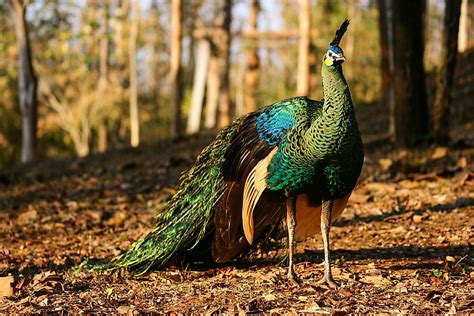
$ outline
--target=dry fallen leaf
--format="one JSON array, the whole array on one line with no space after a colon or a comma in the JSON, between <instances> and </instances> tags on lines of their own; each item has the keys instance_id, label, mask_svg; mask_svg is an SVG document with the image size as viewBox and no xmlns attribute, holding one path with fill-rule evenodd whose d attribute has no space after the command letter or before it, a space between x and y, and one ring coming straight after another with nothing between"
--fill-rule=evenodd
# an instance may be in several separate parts
<instances>
[{"instance_id":1,"label":"dry fallen leaf","mask_svg":"<svg viewBox=\"0 0 474 316\"><path fill-rule=\"evenodd\" d=\"M397 183L402 187L408 189L412 189L416 188L420 186L420 183L417 181L404 180Z\"/></svg>"},{"instance_id":2,"label":"dry fallen leaf","mask_svg":"<svg viewBox=\"0 0 474 316\"><path fill-rule=\"evenodd\" d=\"M341 294L345 297L347 298L353 296L353 293L348 290L344 289L340 289L339 292L339 294Z\"/></svg>"},{"instance_id":3,"label":"dry fallen leaf","mask_svg":"<svg viewBox=\"0 0 474 316\"><path fill-rule=\"evenodd\" d=\"M355 192L353 192L350 197L349 202L350 203L357 203L361 204L367 202L370 196L367 194L362 194Z\"/></svg>"},{"instance_id":4,"label":"dry fallen leaf","mask_svg":"<svg viewBox=\"0 0 474 316\"><path fill-rule=\"evenodd\" d=\"M466 157L462 157L458 160L457 165L458 167L463 169L467 167L467 159Z\"/></svg>"},{"instance_id":5,"label":"dry fallen leaf","mask_svg":"<svg viewBox=\"0 0 474 316\"><path fill-rule=\"evenodd\" d=\"M14 280L13 276L8 276L4 277L0 277L0 298L2 297L9 296L13 296L13 289L12 284Z\"/></svg>"},{"instance_id":6,"label":"dry fallen leaf","mask_svg":"<svg viewBox=\"0 0 474 316\"><path fill-rule=\"evenodd\" d=\"M414 215L412 218L413 222L416 224L418 224L422 222L423 218L423 216L418 215Z\"/></svg>"},{"instance_id":7,"label":"dry fallen leaf","mask_svg":"<svg viewBox=\"0 0 474 316\"><path fill-rule=\"evenodd\" d=\"M277 299L275 295L271 294L267 294L264 298L265 301L272 301Z\"/></svg>"},{"instance_id":8,"label":"dry fallen leaf","mask_svg":"<svg viewBox=\"0 0 474 316\"><path fill-rule=\"evenodd\" d=\"M73 211L78 210L79 206L78 202L76 201L71 200L66 203L66 205L69 209Z\"/></svg>"},{"instance_id":9,"label":"dry fallen leaf","mask_svg":"<svg viewBox=\"0 0 474 316\"><path fill-rule=\"evenodd\" d=\"M370 191L384 192L388 193L395 192L395 186L392 184L388 183L376 182L371 182L373 183L368 183L364 186Z\"/></svg>"},{"instance_id":10,"label":"dry fallen leaf","mask_svg":"<svg viewBox=\"0 0 474 316\"><path fill-rule=\"evenodd\" d=\"M445 147L437 147L433 153L431 157L432 160L434 160L442 158L445 156L446 156L448 149Z\"/></svg>"},{"instance_id":11,"label":"dry fallen leaf","mask_svg":"<svg viewBox=\"0 0 474 316\"><path fill-rule=\"evenodd\" d=\"M117 309L117 313L122 314L127 314L129 313L129 309L131 309L127 306L119 306Z\"/></svg>"},{"instance_id":12,"label":"dry fallen leaf","mask_svg":"<svg viewBox=\"0 0 474 316\"><path fill-rule=\"evenodd\" d=\"M116 212L111 218L106 221L107 225L112 226L118 227L122 225L127 217L128 216L127 212L123 211L118 211L120 212Z\"/></svg>"},{"instance_id":13,"label":"dry fallen leaf","mask_svg":"<svg viewBox=\"0 0 474 316\"><path fill-rule=\"evenodd\" d=\"M379 158L379 163L383 171L388 171L393 164L393 161L391 159L387 158L381 158L380 160Z\"/></svg>"},{"instance_id":14,"label":"dry fallen leaf","mask_svg":"<svg viewBox=\"0 0 474 316\"><path fill-rule=\"evenodd\" d=\"M334 277L342 286L336 291L313 285L322 273L323 246L320 236L299 243L297 271L304 281L303 287L287 286L285 257L287 240L271 240L270 250L264 247L230 265L209 266L200 262L196 265L176 260L170 266L139 278L129 278L126 272L118 274L81 272L76 274L72 268L86 256L93 260L105 260L121 253L153 227L153 214L162 210L173 193L179 175L182 170L163 167L168 158L158 150L133 151L133 155L120 151L110 160L109 153L92 157L78 170L64 173L56 166L51 171L41 165L39 174L42 181L22 181L21 174L11 180L12 186L3 187L0 178L0 208L8 210L0 215L0 272L14 274L13 297L0 299L0 309L16 314L37 312L52 313L65 310L93 310L100 313L120 311L125 314L162 312L174 315L198 312L226 314L245 313L284 313L290 311L295 315L305 313L381 313L389 311L400 313L448 313L453 303L457 312L466 313L474 307L470 287L474 272L469 269L470 258L460 261L469 250L472 233L470 224L474 183L473 148L457 149L451 146L443 159L430 160L435 148L421 148L398 151L385 147L368 152L363 176L351 199L342 221L334 226L331 241L335 247L334 259L341 258L333 270ZM125 212L129 215L117 230L105 222L120 212ZM17 221L19 214L33 210L37 212L33 221L26 219L28 225L21 228ZM116 168L124 162L134 160L136 165L123 173ZM379 159L393 159L389 172L383 172ZM124 182L131 185L126 193L120 187ZM426 292L439 291L432 294L425 301ZM181 142L179 147L191 147ZM135 161L135 155L143 155Z\"/></svg>"},{"instance_id":15,"label":"dry fallen leaf","mask_svg":"<svg viewBox=\"0 0 474 316\"><path fill-rule=\"evenodd\" d=\"M453 181L456 188L462 187L466 182L469 178L470 174L467 172L461 172L456 176L452 178L452 182Z\"/></svg>"},{"instance_id":16,"label":"dry fallen leaf","mask_svg":"<svg viewBox=\"0 0 474 316\"><path fill-rule=\"evenodd\" d=\"M395 228L387 230L387 232L389 232L393 234L402 233L406 233L406 231L407 231L405 227L400 225Z\"/></svg>"},{"instance_id":17,"label":"dry fallen leaf","mask_svg":"<svg viewBox=\"0 0 474 316\"><path fill-rule=\"evenodd\" d=\"M37 211L33 209L22 213L18 216L17 221L20 225L25 224L29 222L34 221L38 216Z\"/></svg>"},{"instance_id":18,"label":"dry fallen leaf","mask_svg":"<svg viewBox=\"0 0 474 316\"><path fill-rule=\"evenodd\" d=\"M371 284L378 287L384 286L388 286L392 284L389 279L382 277L384 276L378 275L365 275L367 276L363 276L360 280L360 282L368 284Z\"/></svg>"}]
</instances>

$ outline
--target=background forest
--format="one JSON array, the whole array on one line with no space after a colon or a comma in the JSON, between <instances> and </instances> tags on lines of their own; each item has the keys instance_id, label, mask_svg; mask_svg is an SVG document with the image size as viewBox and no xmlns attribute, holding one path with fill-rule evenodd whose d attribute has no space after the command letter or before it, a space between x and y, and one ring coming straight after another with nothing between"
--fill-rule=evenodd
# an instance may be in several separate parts
<instances>
[{"instance_id":1,"label":"background forest","mask_svg":"<svg viewBox=\"0 0 474 316\"><path fill-rule=\"evenodd\" d=\"M391 117L380 133L391 136L399 145L415 144L417 139L431 138L426 131L435 123L429 110L435 101L437 78L455 71L447 66L455 55L446 55L444 47L458 38L458 59L467 56L474 38L471 20L474 4L470 1L419 1L415 5L396 1L353 0L335 1L285 0L285 1L132 0L11 0L0 3L0 166L47 157L85 156L92 153L180 137L203 129L221 128L234 118L256 108L296 94L321 99L320 60L334 31L344 18L351 18L351 26L343 45L348 60L344 67L357 107L381 107ZM422 97L390 98L396 92L396 75L404 61L395 59L395 70L391 70L390 51L396 56L397 49L424 61L417 70L426 73L428 102ZM396 40L399 25L412 25L407 31L424 39L419 46ZM398 112L405 112L403 120L411 127L404 107L419 108L422 113L408 115L419 121L420 131L410 131L396 117ZM460 20L459 35L444 27L446 18ZM410 78L424 96L425 78ZM451 112L466 119L462 104L457 103ZM415 12L405 17L397 18L397 12ZM22 78L26 78L24 90L18 88ZM464 96L472 92L472 86L464 90ZM31 135L22 141L22 133ZM401 136L405 129L408 136ZM32 94L26 97L29 88Z\"/></svg>"}]
</instances>

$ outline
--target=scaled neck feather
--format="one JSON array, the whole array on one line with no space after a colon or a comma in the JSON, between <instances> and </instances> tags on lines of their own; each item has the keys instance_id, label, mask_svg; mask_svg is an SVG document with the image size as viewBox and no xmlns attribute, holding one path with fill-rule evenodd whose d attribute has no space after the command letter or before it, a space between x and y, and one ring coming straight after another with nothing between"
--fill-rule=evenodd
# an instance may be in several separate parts
<instances>
[{"instance_id":1,"label":"scaled neck feather","mask_svg":"<svg viewBox=\"0 0 474 316\"><path fill-rule=\"evenodd\" d=\"M323 61L322 72L322 79L324 95L324 102L322 112L312 123L306 134L306 141L315 145L311 146L314 155L319 159L323 159L345 151L350 144L347 140L355 133L359 134L350 92L346 81L343 75L341 66L326 66Z\"/></svg>"},{"instance_id":2,"label":"scaled neck feather","mask_svg":"<svg viewBox=\"0 0 474 316\"><path fill-rule=\"evenodd\" d=\"M324 101L323 110L323 115L329 118L337 119L338 114L342 114L342 112L353 111L353 106L350 91L347 83L344 77L341 65L333 66L327 66L323 61L322 70L322 75L323 95Z\"/></svg>"}]
</instances>

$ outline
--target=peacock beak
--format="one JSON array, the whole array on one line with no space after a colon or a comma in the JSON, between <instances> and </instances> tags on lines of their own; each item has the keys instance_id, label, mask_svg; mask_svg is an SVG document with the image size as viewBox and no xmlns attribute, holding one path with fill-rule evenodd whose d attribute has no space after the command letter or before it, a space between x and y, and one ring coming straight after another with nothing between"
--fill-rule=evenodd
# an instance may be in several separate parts
<instances>
[{"instance_id":1,"label":"peacock beak","mask_svg":"<svg viewBox=\"0 0 474 316\"><path fill-rule=\"evenodd\" d=\"M335 61L342 62L344 62L346 60L345 57L346 56L340 55L338 56L336 56Z\"/></svg>"}]
</instances>

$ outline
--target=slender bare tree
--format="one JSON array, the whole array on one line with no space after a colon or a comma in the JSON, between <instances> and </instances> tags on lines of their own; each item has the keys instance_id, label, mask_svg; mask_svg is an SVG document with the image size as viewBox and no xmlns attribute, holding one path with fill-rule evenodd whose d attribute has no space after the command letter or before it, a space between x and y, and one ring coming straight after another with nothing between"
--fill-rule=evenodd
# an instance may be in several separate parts
<instances>
[{"instance_id":1,"label":"slender bare tree","mask_svg":"<svg viewBox=\"0 0 474 316\"><path fill-rule=\"evenodd\" d=\"M219 85L220 81L219 76L219 61L216 55L212 52L209 62L207 78L206 107L205 123L204 124L206 128L216 128L217 111L219 98ZM216 50L214 47L210 50ZM212 48L212 42L211 45Z\"/></svg>"},{"instance_id":2,"label":"slender bare tree","mask_svg":"<svg viewBox=\"0 0 474 316\"><path fill-rule=\"evenodd\" d=\"M201 22L200 17L200 10L204 2L203 0L194 0L190 1L184 2L183 13L184 17L183 26L183 36L189 36L189 43L187 46L188 51L187 54L186 72L193 74L195 70L197 58L195 54L199 49L195 46L199 45L199 38L193 37L193 32L199 27Z\"/></svg>"},{"instance_id":3,"label":"slender bare tree","mask_svg":"<svg viewBox=\"0 0 474 316\"><path fill-rule=\"evenodd\" d=\"M221 128L226 126L231 123L232 115L230 93L230 82L229 78L230 68L230 51L231 37L230 30L232 18L231 12L233 0L224 0L224 4L221 17L220 18L221 22L219 28L221 29L219 37L215 41L219 49L220 67L220 77L218 118L217 123L218 127Z\"/></svg>"},{"instance_id":4,"label":"slender bare tree","mask_svg":"<svg viewBox=\"0 0 474 316\"><path fill-rule=\"evenodd\" d=\"M260 71L260 62L258 52L258 46L256 45L257 41L254 41L248 49L247 56L247 65L245 73L245 112L248 113L257 110L257 92L259 83ZM260 0L250 0L249 27L249 32L257 32L258 28L258 16L260 9Z\"/></svg>"},{"instance_id":5,"label":"slender bare tree","mask_svg":"<svg viewBox=\"0 0 474 316\"><path fill-rule=\"evenodd\" d=\"M172 29L171 39L170 74L170 78L172 90L172 95L170 123L170 137L173 139L179 136L181 128L181 117L182 89L182 76L181 57L182 45L181 41L182 37L182 11L183 9L181 0L172 0L171 5L171 31Z\"/></svg>"},{"instance_id":6,"label":"slender bare tree","mask_svg":"<svg viewBox=\"0 0 474 316\"><path fill-rule=\"evenodd\" d=\"M34 160L36 154L37 134L37 83L32 62L32 55L30 45L28 29L25 17L26 11L29 1L25 0L9 0L13 20L14 20L18 49L18 74L19 102L22 119L22 131L21 162L29 162Z\"/></svg>"},{"instance_id":7,"label":"slender bare tree","mask_svg":"<svg viewBox=\"0 0 474 316\"><path fill-rule=\"evenodd\" d=\"M140 5L139 0L132 0L131 21L131 26L129 44L129 56L130 78L130 116L131 138L131 147L136 147L140 144L139 125L138 102L138 91L137 72L136 59L137 49L136 49L138 33L140 14Z\"/></svg>"},{"instance_id":8,"label":"slender bare tree","mask_svg":"<svg viewBox=\"0 0 474 316\"><path fill-rule=\"evenodd\" d=\"M201 119L202 108L204 99L206 83L206 76L208 71L208 67L210 56L210 45L208 39L200 39L197 46L196 63L195 71L194 75L192 96L191 107L188 118L187 131L186 129L187 134L194 134L198 132L200 127Z\"/></svg>"},{"instance_id":9,"label":"slender bare tree","mask_svg":"<svg viewBox=\"0 0 474 316\"><path fill-rule=\"evenodd\" d=\"M309 53L310 48L311 6L311 0L299 0L299 33L298 56L297 84L297 95L309 95L310 72Z\"/></svg>"},{"instance_id":10,"label":"slender bare tree","mask_svg":"<svg viewBox=\"0 0 474 316\"><path fill-rule=\"evenodd\" d=\"M458 48L459 52L463 52L468 48L469 42L470 23L472 23L469 18L469 0L462 0L461 11L459 30L458 44Z\"/></svg>"},{"instance_id":11,"label":"slender bare tree","mask_svg":"<svg viewBox=\"0 0 474 316\"><path fill-rule=\"evenodd\" d=\"M101 35L99 45L100 64L99 73L99 78L97 92L99 98L106 93L109 80L109 5L110 7L109 0L103 0L102 4L101 13L101 18L102 22L101 27ZM105 152L107 149L107 128L106 117L101 116L99 119L98 128L98 140L97 144L99 152Z\"/></svg>"}]
</instances>

